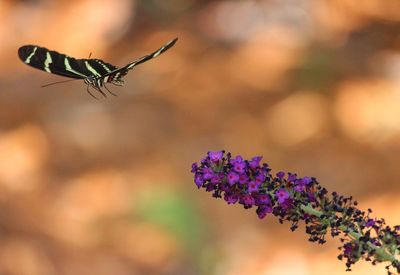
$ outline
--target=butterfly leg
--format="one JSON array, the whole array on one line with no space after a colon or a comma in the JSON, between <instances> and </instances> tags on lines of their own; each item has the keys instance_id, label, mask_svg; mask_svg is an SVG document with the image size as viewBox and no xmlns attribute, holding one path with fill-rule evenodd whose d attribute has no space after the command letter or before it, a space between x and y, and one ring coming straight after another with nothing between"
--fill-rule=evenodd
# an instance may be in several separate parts
<instances>
[{"instance_id":1,"label":"butterfly leg","mask_svg":"<svg viewBox=\"0 0 400 275\"><path fill-rule=\"evenodd\" d=\"M106 87L105 82L103 85L104 87L111 95L116 96L118 95L112 92Z\"/></svg>"},{"instance_id":2,"label":"butterfly leg","mask_svg":"<svg viewBox=\"0 0 400 275\"><path fill-rule=\"evenodd\" d=\"M103 82L101 78L98 79L97 79L93 82L92 86L98 91L105 97L107 97L105 92L101 89L103 86Z\"/></svg>"},{"instance_id":3,"label":"butterfly leg","mask_svg":"<svg viewBox=\"0 0 400 275\"><path fill-rule=\"evenodd\" d=\"M96 85L92 85L92 87L100 93L106 98L107 96L103 90L102 91L100 87Z\"/></svg>"},{"instance_id":4,"label":"butterfly leg","mask_svg":"<svg viewBox=\"0 0 400 275\"><path fill-rule=\"evenodd\" d=\"M100 100L92 94L89 89L89 86L91 85L87 85L87 91L89 95L90 95L97 100Z\"/></svg>"},{"instance_id":5,"label":"butterfly leg","mask_svg":"<svg viewBox=\"0 0 400 275\"><path fill-rule=\"evenodd\" d=\"M107 97L106 93L102 90L100 89L102 88L96 88L96 90L102 94L105 98Z\"/></svg>"}]
</instances>

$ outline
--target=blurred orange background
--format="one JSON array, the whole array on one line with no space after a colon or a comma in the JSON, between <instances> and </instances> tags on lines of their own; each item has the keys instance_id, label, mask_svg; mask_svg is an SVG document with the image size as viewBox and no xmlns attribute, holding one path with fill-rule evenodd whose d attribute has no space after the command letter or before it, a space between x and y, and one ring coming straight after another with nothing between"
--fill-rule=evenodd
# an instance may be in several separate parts
<instances>
[{"instance_id":1,"label":"blurred orange background","mask_svg":"<svg viewBox=\"0 0 400 275\"><path fill-rule=\"evenodd\" d=\"M329 238L326 245L309 244L303 227L292 234L288 224L280 225L274 216L259 221L254 211L227 205L195 187L190 170L191 163L200 160L208 150L225 149L246 158L261 154L275 172L282 170L296 172L301 176L314 176L329 190L356 197L362 209L373 208L375 217L384 217L389 225L400 224L400 2L396 0L316 0L285 1L107 0L27 0L3 1L0 6L0 160L0 275L170 274L282 275L346 274L344 263L337 260L339 240ZM173 37L179 37L177 44L163 55L136 68L125 77L126 87L110 87L118 96L96 101L88 95L83 80L41 88L43 84L66 79L25 66L17 57L17 48L25 44L36 44L78 58L100 58L119 67L158 48ZM352 274L386 274L383 264L374 267L365 261L354 265Z\"/></svg>"}]
</instances>

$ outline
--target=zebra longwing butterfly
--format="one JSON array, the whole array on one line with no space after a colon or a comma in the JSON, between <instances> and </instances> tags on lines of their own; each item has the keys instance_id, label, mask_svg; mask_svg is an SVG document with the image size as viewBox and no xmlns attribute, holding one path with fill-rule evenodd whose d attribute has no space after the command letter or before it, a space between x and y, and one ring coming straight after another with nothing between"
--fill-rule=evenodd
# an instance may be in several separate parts
<instances>
[{"instance_id":1,"label":"zebra longwing butterfly","mask_svg":"<svg viewBox=\"0 0 400 275\"><path fill-rule=\"evenodd\" d=\"M140 64L158 56L172 47L176 42L178 38L175 38L154 52L139 58L123 67L119 68L115 66L98 59L78 59L41 47L33 45L26 45L19 48L18 55L23 62L35 68L54 74L76 79L83 79L87 87L87 91L91 96L95 97L89 90L89 85L106 97L106 93L102 90L103 86L110 94L115 95L104 84L109 83L119 86L123 86L124 82L123 78L131 69Z\"/></svg>"}]
</instances>

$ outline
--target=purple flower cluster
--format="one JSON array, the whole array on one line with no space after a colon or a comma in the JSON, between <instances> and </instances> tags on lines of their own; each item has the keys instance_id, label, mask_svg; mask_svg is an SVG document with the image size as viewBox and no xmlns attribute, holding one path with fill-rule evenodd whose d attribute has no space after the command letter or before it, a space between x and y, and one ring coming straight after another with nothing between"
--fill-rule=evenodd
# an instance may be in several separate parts
<instances>
[{"instance_id":1,"label":"purple flower cluster","mask_svg":"<svg viewBox=\"0 0 400 275\"><path fill-rule=\"evenodd\" d=\"M360 259L370 260L374 264L380 262L389 262L387 273L391 274L391 268L400 273L400 263L398 256L400 249L400 226L390 227L386 225L383 219L373 219L369 217L371 210L365 212L357 209L357 202L350 197L339 196L335 191L329 196L327 190L319 185L316 179L311 177L299 177L295 174L280 172L273 175L267 163L260 163L262 158L258 155L250 160L244 160L240 155L235 157L223 151L208 152L208 155L199 163L193 163L191 172L194 173L194 181L198 188L203 188L217 198L222 198L229 204L239 203L247 209L254 207L260 220L269 214L273 214L279 218L280 223L287 221L291 222L291 230L296 231L298 222L302 220L306 225L306 233L310 235L309 240L313 242L325 243L325 235L329 232L332 237L343 235L341 240L343 244L340 248L341 252L338 258L346 260L347 270Z\"/></svg>"},{"instance_id":2,"label":"purple flower cluster","mask_svg":"<svg viewBox=\"0 0 400 275\"><path fill-rule=\"evenodd\" d=\"M192 172L195 173L195 184L200 188L204 188L208 191L213 192L213 197L222 198L229 204L240 203L246 208L257 207L257 213L259 218L263 218L274 210L280 217L295 207L294 202L301 197L303 203L311 203L314 199L315 191L313 187L315 179L308 177L298 178L296 174L278 172L275 177L270 173L270 169L267 164L260 164L262 157L258 156L254 157L250 160L245 160L240 156L232 158L230 153L225 156L224 151L208 152L207 157L202 160L199 166L196 162L192 166Z\"/></svg>"}]
</instances>

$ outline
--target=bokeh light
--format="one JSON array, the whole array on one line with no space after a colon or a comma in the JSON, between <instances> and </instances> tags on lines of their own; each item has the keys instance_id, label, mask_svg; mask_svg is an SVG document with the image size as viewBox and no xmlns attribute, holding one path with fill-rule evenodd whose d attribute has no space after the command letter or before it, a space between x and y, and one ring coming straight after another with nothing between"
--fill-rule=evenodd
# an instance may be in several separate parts
<instances>
[{"instance_id":1,"label":"bokeh light","mask_svg":"<svg viewBox=\"0 0 400 275\"><path fill-rule=\"evenodd\" d=\"M237 206L229 207L197 190L190 173L190 165L210 150L224 149L248 157L262 154L274 171L284 170L315 177L330 190L357 198L362 209L373 208L375 216L385 218L388 224L399 224L400 157L400 4L398 0L368 0L363 2L348 0L254 1L145 0L94 1L9 0L0 2L0 162L0 274L12 275L161 274L219 274L224 275L247 274L261 275L280 274L346 274L344 263L336 260L338 241L330 238L324 246L308 243L302 227L294 233L274 219L259 220L256 215ZM80 80L40 88L45 84L66 79L25 66L18 58L17 51L21 45L36 44L78 58L99 58L116 66L121 66L156 49L174 37L180 38L174 47L161 56L137 67L126 76L124 87L110 87L118 96L95 100L87 94L85 84ZM382 265L373 266L369 263L357 263L351 274L386 274Z\"/></svg>"}]
</instances>

